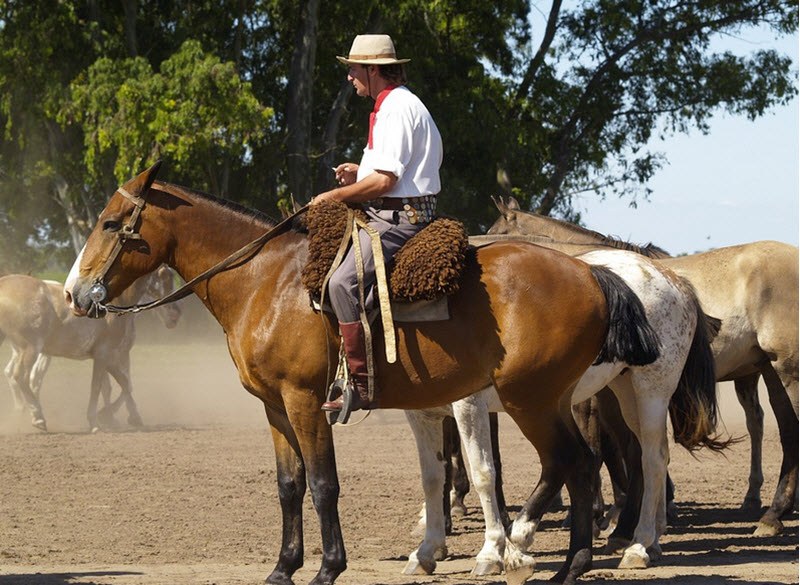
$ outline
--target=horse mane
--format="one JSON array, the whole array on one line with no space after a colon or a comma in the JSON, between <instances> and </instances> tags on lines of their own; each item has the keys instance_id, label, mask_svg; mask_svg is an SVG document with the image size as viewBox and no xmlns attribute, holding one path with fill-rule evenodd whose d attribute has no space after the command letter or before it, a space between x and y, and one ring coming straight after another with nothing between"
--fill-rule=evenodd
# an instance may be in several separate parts
<instances>
[{"instance_id":1,"label":"horse mane","mask_svg":"<svg viewBox=\"0 0 800 585\"><path fill-rule=\"evenodd\" d=\"M272 227L277 224L276 220L267 214L256 209L248 207L237 202L194 189L178 185L155 180L152 187L177 196L186 195L200 198L206 200L244 216L266 224L266 227Z\"/></svg>"},{"instance_id":2,"label":"horse mane","mask_svg":"<svg viewBox=\"0 0 800 585\"><path fill-rule=\"evenodd\" d=\"M669 253L661 248L651 243L642 246L625 241L617 237L601 234L601 244L618 249L632 251L652 259L660 259L672 257Z\"/></svg>"}]
</instances>

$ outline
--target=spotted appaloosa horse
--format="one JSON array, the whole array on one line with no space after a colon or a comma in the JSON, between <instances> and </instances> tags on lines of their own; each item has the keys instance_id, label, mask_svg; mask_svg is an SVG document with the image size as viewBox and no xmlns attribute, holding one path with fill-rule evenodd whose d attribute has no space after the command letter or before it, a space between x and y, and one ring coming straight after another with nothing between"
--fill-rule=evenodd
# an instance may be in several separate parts
<instances>
[{"instance_id":1,"label":"spotted appaloosa horse","mask_svg":"<svg viewBox=\"0 0 800 585\"><path fill-rule=\"evenodd\" d=\"M103 314L97 301L116 296L136 279L166 262L188 281L266 232L270 234L257 251L210 279L194 285L194 291L222 326L243 387L263 401L274 439L283 525L283 540L277 564L266 582L286 585L303 562L302 501L308 482L322 529L322 563L313 585L331 584L347 565L337 506L339 491L332 433L320 408L327 386L328 358L339 344L335 324L314 313L301 282L301 270L308 255L308 236L268 221L240 206L185 188L155 181L157 164L115 191L89 238L82 259L75 266L64 290L76 314ZM590 364L617 361L651 363L659 354L640 302L619 277L560 253L524 243L499 243L470 251L459 291L449 299L451 319L442 322L396 325L398 361L388 364L382 355L376 356L381 408L417 409L447 404L494 384L505 409L539 453L545 474L556 482L565 481L575 510L566 562L557 574L558 581L573 582L591 566L591 452L578 434L569 409L569 396Z\"/></svg>"},{"instance_id":2,"label":"spotted appaloosa horse","mask_svg":"<svg viewBox=\"0 0 800 585\"><path fill-rule=\"evenodd\" d=\"M763 514L754 533L762 537L782 532L781 517L797 504L799 426L798 417L800 344L798 334L798 247L773 241L760 241L675 258L663 257L658 262L688 280L694 288L705 312L722 320L722 327L712 344L717 378L721 381L734 381L737 396L745 411L747 427L751 437L751 467L748 490L742 507L760 511L763 476L761 468L761 445L763 433L763 412L759 404L757 385L760 375L764 378L772 408L778 423L783 455L779 480L771 505ZM496 202L501 215L488 233L535 236L541 246L569 244L579 254L581 250L604 248L638 248L591 230L552 218L521 210L514 199L507 202Z\"/></svg>"},{"instance_id":3,"label":"spotted appaloosa horse","mask_svg":"<svg viewBox=\"0 0 800 585\"><path fill-rule=\"evenodd\" d=\"M99 320L81 319L73 315L63 297L63 284L53 281L44 281L25 275L8 275L0 279L0 344L5 336L12 344L12 356L5 370L17 411L29 408L34 427L47 430L39 399L40 389L52 356L80 360L93 359L93 371L87 417L91 431L98 430L99 424L108 425L113 424L113 414L124 401L128 412L128 423L139 427L142 422L132 394L129 354L135 339L134 315L111 315ZM138 281L120 296L119 303L132 304L147 296L157 298L173 291L173 271L164 265L153 274ZM175 327L181 314L179 305L173 304L159 309L158 316L167 328ZM110 402L111 384L109 375L113 376L121 388L120 396L114 402ZM106 405L98 414L96 405L101 394Z\"/></svg>"},{"instance_id":4,"label":"spotted appaloosa horse","mask_svg":"<svg viewBox=\"0 0 800 585\"><path fill-rule=\"evenodd\" d=\"M671 414L676 440L690 450L704 445L718 450L726 445L714 438L717 410L714 370L707 319L690 287L677 275L639 254L617 250L599 250L576 257L590 264L608 267L621 277L639 297L661 343L659 359L650 364L638 366L622 362L592 366L582 377L572 397L573 405L583 401L609 385L620 403L625 421L635 434L641 446L641 469L644 481L639 519L632 542L626 542L620 568L643 568L660 555L659 537L666 530L666 475L669 456L667 442L667 414ZM441 416L454 414L466 448L475 486L482 504L486 526L484 547L478 555L474 574L489 574L503 570L506 540L495 496L495 477L489 429L488 410L501 411L502 406L494 393L481 392L435 410L408 411L407 416L418 444L426 499L426 535L420 547L409 556L406 573L431 573L444 546L444 520L442 516L443 466L436 454L442 452ZM510 530L511 554L530 548L540 517L531 516L529 510L535 506L530 501L517 516ZM552 498L562 486L542 477ZM488 240L484 238L473 238L472 242Z\"/></svg>"}]
</instances>

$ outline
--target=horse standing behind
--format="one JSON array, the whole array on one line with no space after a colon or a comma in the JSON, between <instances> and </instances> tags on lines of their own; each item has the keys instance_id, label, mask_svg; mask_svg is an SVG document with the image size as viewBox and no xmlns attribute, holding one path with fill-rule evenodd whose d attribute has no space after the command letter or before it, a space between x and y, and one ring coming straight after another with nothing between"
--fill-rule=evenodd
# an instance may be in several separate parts
<instances>
[{"instance_id":1,"label":"horse standing behind","mask_svg":"<svg viewBox=\"0 0 800 585\"><path fill-rule=\"evenodd\" d=\"M126 405L129 425L142 426L142 421L132 395L129 354L135 338L134 315L109 315L100 320L83 320L73 315L63 298L63 284L53 281L42 281L26 275L11 275L0 278L0 344L4 337L8 337L12 346L11 358L5 369L16 410L21 411L26 407L31 411L33 426L46 431L46 423L39 400L43 379L52 356L80 360L93 359L93 371L87 416L90 429L95 432L100 426L113 424L113 414L123 401ZM166 265L150 276L139 280L119 298L119 303L132 304L146 296L160 297L173 290L173 272ZM159 309L158 315L167 328L174 328L182 312L178 305L172 304ZM115 402L110 401L111 385L109 374L119 383L121 393ZM98 414L96 405L101 394L106 405Z\"/></svg>"},{"instance_id":2,"label":"horse standing behind","mask_svg":"<svg viewBox=\"0 0 800 585\"><path fill-rule=\"evenodd\" d=\"M620 568L644 568L661 553L658 537L666 530L666 508L665 495L668 452L666 428L668 412L672 419L676 440L689 450L705 446L720 450L726 445L712 438L716 426L717 408L713 363L707 319L690 287L674 273L633 252L612 250L591 252L577 257L592 265L606 266L621 277L639 297L660 342L660 355L655 362L643 366L621 362L593 366L584 373L572 396L572 405L585 401L608 385L618 398L626 423L634 432L642 448L640 474L644 479L640 516L632 542L626 542ZM435 561L444 549L444 519L442 515L444 468L436 454L442 452L441 416L453 414L465 444L476 489L480 497L486 523L485 541L473 574L498 573L503 567L506 540L495 495L495 476L489 429L489 410L502 412L502 406L494 393L483 391L439 409L406 412L418 444L426 499L426 532L424 542L410 556L405 572L430 574L435 567ZM542 482L548 490L530 498L510 528L511 555L518 548L528 550L542 514L534 515L532 509L545 510L535 499L546 499L546 505L562 487L543 473ZM491 236L470 239L474 243L491 241Z\"/></svg>"},{"instance_id":3,"label":"horse standing behind","mask_svg":"<svg viewBox=\"0 0 800 585\"><path fill-rule=\"evenodd\" d=\"M712 344L718 381L734 381L737 396L744 409L751 440L751 468L748 488L742 508L761 510L760 490L763 482L761 463L761 446L763 434L763 412L759 404L757 383L762 375L778 425L783 452L779 481L771 505L763 514L754 535L765 536L779 534L783 528L780 518L797 503L799 431L798 419L799 381L798 296L798 247L771 241L760 241L674 258L666 256L657 261L691 282L705 311L722 321L721 329ZM552 218L521 210L515 199L508 202L495 201L501 214L488 233L533 236L543 246L568 244L577 250L617 248L640 249L591 230Z\"/></svg>"},{"instance_id":4,"label":"horse standing behind","mask_svg":"<svg viewBox=\"0 0 800 585\"><path fill-rule=\"evenodd\" d=\"M322 530L322 562L312 585L330 585L347 566L338 513L339 488L331 430L321 409L327 383L328 359L338 345L334 322L313 312L301 281L301 270L308 256L308 236L276 225L238 205L178 186L154 182L158 164L119 188L100 216L80 260L74 266L64 290L76 315L103 314L102 299L115 297L136 279L167 262L188 282L258 238L261 246L212 278L193 284L193 289L222 326L243 387L263 401L272 432L283 521L283 539L278 562L266 582L287 585L303 562L302 502L308 484ZM605 269L589 266L560 253L520 242L486 245L469 254L459 291L449 298L449 321L397 325L397 361L389 364L381 353L376 358L382 408L416 409L447 404L494 384L507 412L538 451L544 472L556 482L566 482L574 510L567 558L555 579L571 584L591 566L592 454L578 433L568 405L571 394L580 377L594 361L652 362L658 355L640 302L623 281Z\"/></svg>"}]
</instances>

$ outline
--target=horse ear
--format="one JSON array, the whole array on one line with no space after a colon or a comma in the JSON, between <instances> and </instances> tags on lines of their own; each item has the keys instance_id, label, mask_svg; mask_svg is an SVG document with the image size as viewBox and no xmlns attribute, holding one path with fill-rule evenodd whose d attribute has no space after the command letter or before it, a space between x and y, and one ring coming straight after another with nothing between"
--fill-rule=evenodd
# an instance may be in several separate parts
<instances>
[{"instance_id":1,"label":"horse ear","mask_svg":"<svg viewBox=\"0 0 800 585\"><path fill-rule=\"evenodd\" d=\"M520 210L520 206L518 201L512 196L511 195L508 199L507 204L507 208L513 210Z\"/></svg>"},{"instance_id":2,"label":"horse ear","mask_svg":"<svg viewBox=\"0 0 800 585\"><path fill-rule=\"evenodd\" d=\"M134 178L127 182L124 186L125 189L132 193L140 195L148 190L156 178L156 177L161 165L161 161L157 161L157 162Z\"/></svg>"},{"instance_id":3,"label":"horse ear","mask_svg":"<svg viewBox=\"0 0 800 585\"><path fill-rule=\"evenodd\" d=\"M494 197L496 196L491 196L491 199L497 208L501 215L505 215L507 208L502 196Z\"/></svg>"}]
</instances>

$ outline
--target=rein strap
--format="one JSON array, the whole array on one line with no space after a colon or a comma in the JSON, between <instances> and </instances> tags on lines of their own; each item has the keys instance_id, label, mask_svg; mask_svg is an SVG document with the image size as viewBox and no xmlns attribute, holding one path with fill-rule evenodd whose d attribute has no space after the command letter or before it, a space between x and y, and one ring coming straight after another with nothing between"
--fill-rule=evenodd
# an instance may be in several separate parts
<instances>
[{"instance_id":1,"label":"rein strap","mask_svg":"<svg viewBox=\"0 0 800 585\"><path fill-rule=\"evenodd\" d=\"M218 263L184 284L182 287L161 298L146 304L139 304L126 307L121 307L110 305L104 307L108 312L121 314L138 312L155 308L165 304L185 298L194 292L193 287L200 282L207 280L230 267L233 263L252 253L256 252L268 241L281 233L282 229L297 217L308 211L308 206L306 205L261 236L247 244Z\"/></svg>"}]
</instances>

